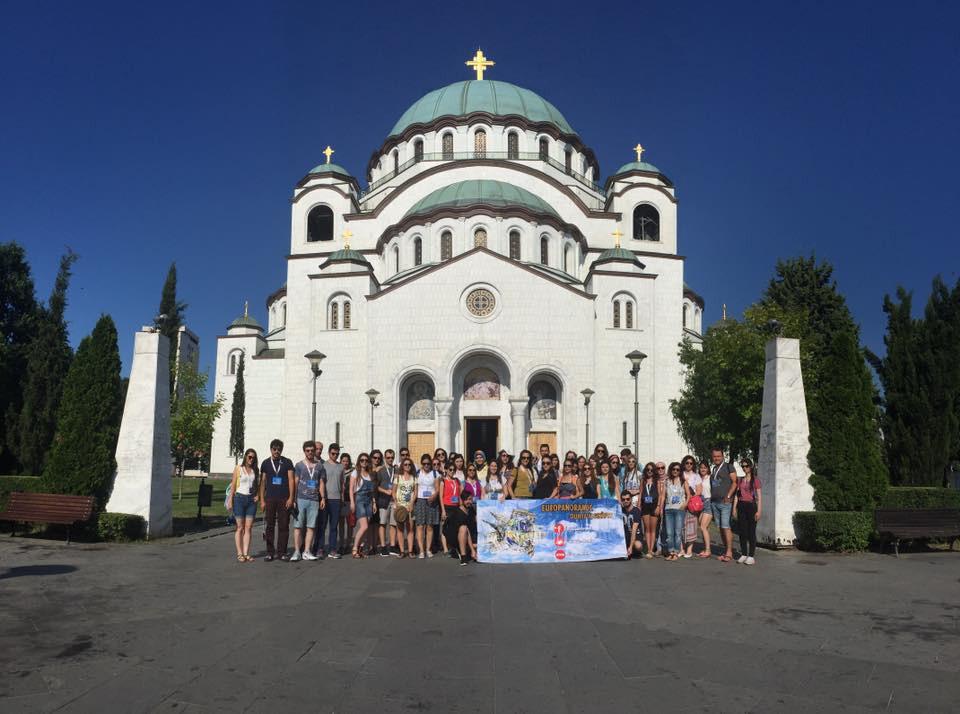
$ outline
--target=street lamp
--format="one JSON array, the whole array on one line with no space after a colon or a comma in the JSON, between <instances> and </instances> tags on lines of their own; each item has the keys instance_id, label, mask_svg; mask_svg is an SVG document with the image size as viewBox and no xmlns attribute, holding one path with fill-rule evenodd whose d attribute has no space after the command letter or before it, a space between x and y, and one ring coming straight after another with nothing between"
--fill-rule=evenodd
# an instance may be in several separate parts
<instances>
[{"instance_id":1,"label":"street lamp","mask_svg":"<svg viewBox=\"0 0 960 714\"><path fill-rule=\"evenodd\" d=\"M372 388L364 392L369 399L371 409L370 424L370 433L371 445L370 447L371 453L374 449L374 410L379 404L376 400L380 393Z\"/></svg>"},{"instance_id":2,"label":"street lamp","mask_svg":"<svg viewBox=\"0 0 960 714\"><path fill-rule=\"evenodd\" d=\"M589 407L591 399L595 392L589 388L585 388L581 392L584 398L584 403L586 410L586 426L585 447L584 456L589 455L590 452L589 447L590 436L589 438Z\"/></svg>"},{"instance_id":3,"label":"street lamp","mask_svg":"<svg viewBox=\"0 0 960 714\"><path fill-rule=\"evenodd\" d=\"M305 357L309 362L313 378L313 392L312 411L311 434L312 440L316 441L316 409L317 405L316 396L316 391L317 379L322 373L320 367L320 363L324 360L326 356L317 350L306 353Z\"/></svg>"},{"instance_id":4,"label":"street lamp","mask_svg":"<svg viewBox=\"0 0 960 714\"><path fill-rule=\"evenodd\" d=\"M630 360L632 366L630 372L634 379L635 392L634 409L634 455L638 457L638 435L639 431L638 426L639 412L638 408L639 404L638 397L638 376L641 364L648 355L638 350L634 350L626 355L626 359Z\"/></svg>"}]
</instances>

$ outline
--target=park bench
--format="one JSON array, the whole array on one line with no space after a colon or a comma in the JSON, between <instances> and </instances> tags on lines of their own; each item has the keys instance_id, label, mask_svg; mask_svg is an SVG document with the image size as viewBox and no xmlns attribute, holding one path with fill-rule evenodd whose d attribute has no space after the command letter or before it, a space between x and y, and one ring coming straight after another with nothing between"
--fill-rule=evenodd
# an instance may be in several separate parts
<instances>
[{"instance_id":1,"label":"park bench","mask_svg":"<svg viewBox=\"0 0 960 714\"><path fill-rule=\"evenodd\" d=\"M88 520L93 516L95 499L93 497L19 492L12 492L10 496L5 510L0 513L0 520L12 522L11 537L15 534L16 523L39 523L67 525L67 543L70 543L70 525Z\"/></svg>"},{"instance_id":2,"label":"park bench","mask_svg":"<svg viewBox=\"0 0 960 714\"><path fill-rule=\"evenodd\" d=\"M951 550L953 546L952 539L960 536L960 509L876 509L875 514L876 531L882 536L889 536L893 542L896 556L899 557L899 544L901 540L928 538L940 538L951 539Z\"/></svg>"}]
</instances>

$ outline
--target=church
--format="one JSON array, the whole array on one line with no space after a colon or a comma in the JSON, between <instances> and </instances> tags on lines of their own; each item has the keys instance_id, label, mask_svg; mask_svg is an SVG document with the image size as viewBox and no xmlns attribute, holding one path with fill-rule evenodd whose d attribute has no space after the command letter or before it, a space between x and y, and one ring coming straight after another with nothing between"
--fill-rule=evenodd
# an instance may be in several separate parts
<instances>
[{"instance_id":1,"label":"church","mask_svg":"<svg viewBox=\"0 0 960 714\"><path fill-rule=\"evenodd\" d=\"M677 460L686 450L669 407L684 379L677 352L684 337L699 344L704 300L684 283L684 257L678 253L676 189L660 168L643 160L644 147L603 181L596 154L553 104L531 90L486 77L495 63L479 51L466 63L476 78L449 84L420 97L404 111L367 163L364 185L336 162L328 145L324 162L309 171L293 188L286 283L266 297L266 329L246 309L217 340L215 391L227 397L226 409L215 425L210 472L230 472L235 462L230 452L231 403L238 366L243 355L246 409L244 443L264 455L271 438L280 437L295 460L302 440L338 441L349 453L408 445L414 458L437 447L468 453L482 448L489 458L502 447L512 454L547 442L555 450L583 450L602 440L612 451L636 445L642 459ZM635 371L627 354L640 351L646 356Z\"/></svg>"}]
</instances>

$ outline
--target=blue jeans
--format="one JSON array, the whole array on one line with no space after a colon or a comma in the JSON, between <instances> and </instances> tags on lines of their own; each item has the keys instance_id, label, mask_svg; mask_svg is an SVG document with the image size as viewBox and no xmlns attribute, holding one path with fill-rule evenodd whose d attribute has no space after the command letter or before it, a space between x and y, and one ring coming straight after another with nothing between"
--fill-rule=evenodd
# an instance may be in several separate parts
<instances>
[{"instance_id":1,"label":"blue jeans","mask_svg":"<svg viewBox=\"0 0 960 714\"><path fill-rule=\"evenodd\" d=\"M683 530L685 511L682 509L666 509L665 514L666 547L669 552L674 553L679 553L681 549L681 543Z\"/></svg>"},{"instance_id":2,"label":"blue jeans","mask_svg":"<svg viewBox=\"0 0 960 714\"><path fill-rule=\"evenodd\" d=\"M318 531L315 541L319 548L323 548L327 554L336 552L338 544L338 525L340 512L342 503L340 499L328 499L326 502L326 508L320 511L318 519ZM330 531L329 539L325 539L325 532L328 527Z\"/></svg>"}]
</instances>

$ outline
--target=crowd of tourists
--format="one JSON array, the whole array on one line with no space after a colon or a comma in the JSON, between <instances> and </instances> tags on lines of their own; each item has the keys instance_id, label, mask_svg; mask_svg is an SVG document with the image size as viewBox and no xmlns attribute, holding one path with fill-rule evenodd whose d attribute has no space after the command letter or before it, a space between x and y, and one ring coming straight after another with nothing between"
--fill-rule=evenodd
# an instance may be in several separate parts
<instances>
[{"instance_id":1,"label":"crowd of tourists","mask_svg":"<svg viewBox=\"0 0 960 714\"><path fill-rule=\"evenodd\" d=\"M739 564L755 565L756 529L762 510L761 484L751 460L741 459L741 476L720 449L713 449L707 462L688 455L673 463L641 462L628 448L612 455L601 442L588 457L569 450L562 459L544 443L535 454L525 449L515 458L502 449L492 461L479 449L469 462L464 455L439 449L413 458L406 448L357 454L356 461L333 442L323 455L323 443L308 441L302 445L303 457L295 463L283 455L284 443L274 438L269 457L260 463L255 449L246 450L227 490L226 507L235 515L237 561L250 563L253 522L259 509L264 513L265 560L300 561L366 557L433 558L437 553L450 555L464 566L477 559L477 502L482 500L565 499L615 498L619 503L624 527L626 559L663 557L666 561L711 557L711 523L715 523L721 538L718 560L730 563L734 557L733 524L738 529L740 544ZM293 550L288 546L291 523L293 530Z\"/></svg>"}]
</instances>

